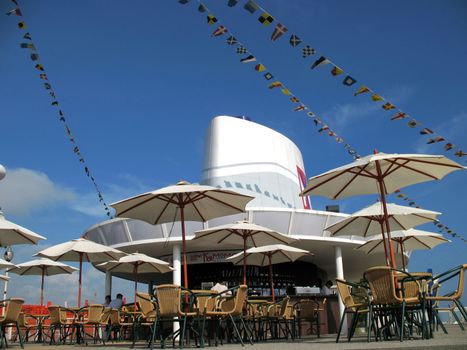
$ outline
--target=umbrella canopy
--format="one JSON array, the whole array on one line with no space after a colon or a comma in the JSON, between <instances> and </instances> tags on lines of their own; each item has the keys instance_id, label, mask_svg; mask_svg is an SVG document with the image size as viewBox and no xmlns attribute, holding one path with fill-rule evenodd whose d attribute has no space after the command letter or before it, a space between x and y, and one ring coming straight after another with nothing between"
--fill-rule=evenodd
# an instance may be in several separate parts
<instances>
[{"instance_id":1,"label":"umbrella canopy","mask_svg":"<svg viewBox=\"0 0 467 350\"><path fill-rule=\"evenodd\" d=\"M245 221L240 221L233 223L219 226L203 230L196 231L194 240L199 239L209 240L215 244L223 244L242 245L244 253L245 255L247 247L256 247L273 244L288 244L297 240L283 234L268 228L264 227ZM246 284L246 265L245 261L243 265L244 279L244 284Z\"/></svg>"},{"instance_id":2,"label":"umbrella canopy","mask_svg":"<svg viewBox=\"0 0 467 350\"><path fill-rule=\"evenodd\" d=\"M115 249L83 238L79 238L47 248L37 253L36 255L48 258L55 261L59 260L64 261L79 261L79 277L78 300L78 308L81 304L82 269L82 261L93 262L102 262L108 260L116 260L125 255L125 253Z\"/></svg>"},{"instance_id":3,"label":"umbrella canopy","mask_svg":"<svg viewBox=\"0 0 467 350\"><path fill-rule=\"evenodd\" d=\"M10 277L9 277L5 275L0 275L0 280L5 281L9 281Z\"/></svg>"},{"instance_id":4,"label":"umbrella canopy","mask_svg":"<svg viewBox=\"0 0 467 350\"><path fill-rule=\"evenodd\" d=\"M0 246L3 247L20 244L37 244L39 240L45 240L46 238L32 231L21 226L6 220L2 212L0 210Z\"/></svg>"},{"instance_id":5,"label":"umbrella canopy","mask_svg":"<svg viewBox=\"0 0 467 350\"><path fill-rule=\"evenodd\" d=\"M434 233L426 231L413 229L411 229L404 231L397 231L392 233L391 240L397 243L396 249L399 249L402 256L403 267L405 268L404 250L431 249L441 244L450 242L449 240L444 238L441 234ZM374 237L362 245L354 249L362 251L368 254L382 252L384 248L380 237Z\"/></svg>"},{"instance_id":6,"label":"umbrella canopy","mask_svg":"<svg viewBox=\"0 0 467 350\"><path fill-rule=\"evenodd\" d=\"M109 271L131 273L133 273L135 278L135 302L136 304L137 282L137 277L138 273L166 273L174 270L169 265L169 263L149 256L144 254L138 253L133 253L119 259L118 261L111 261L98 265Z\"/></svg>"},{"instance_id":7,"label":"umbrella canopy","mask_svg":"<svg viewBox=\"0 0 467 350\"><path fill-rule=\"evenodd\" d=\"M3 259L0 259L0 269L6 269L15 267L15 265Z\"/></svg>"},{"instance_id":8,"label":"umbrella canopy","mask_svg":"<svg viewBox=\"0 0 467 350\"><path fill-rule=\"evenodd\" d=\"M49 276L60 274L70 274L78 270L71 266L55 261L46 258L42 258L19 264L15 267L10 268L8 271L19 275L41 275L41 287L40 304L42 307L43 303L44 277Z\"/></svg>"},{"instance_id":9,"label":"umbrella canopy","mask_svg":"<svg viewBox=\"0 0 467 350\"><path fill-rule=\"evenodd\" d=\"M243 252L238 253L226 259L232 262L236 265L244 264L262 266L269 266L269 273L271 288L271 294L274 303L275 300L274 284L273 277L272 264L275 264L287 262L292 262L304 255L308 255L312 254L308 251L293 247L280 244L272 245L250 248Z\"/></svg>"},{"instance_id":10,"label":"umbrella canopy","mask_svg":"<svg viewBox=\"0 0 467 350\"><path fill-rule=\"evenodd\" d=\"M110 205L116 210L117 217L123 217L143 220L151 224L158 224L176 221L180 221L182 230L182 244L184 276L184 286L188 289L188 282L186 256L185 221L205 221L219 217L239 213L245 211L246 204L255 197L245 195L232 191L217 188L209 186L191 184L182 180L178 184L149 192L116 202Z\"/></svg>"},{"instance_id":11,"label":"umbrella canopy","mask_svg":"<svg viewBox=\"0 0 467 350\"><path fill-rule=\"evenodd\" d=\"M302 192L302 195L319 195L334 199L341 199L355 195L370 194L381 194L378 185L378 179L384 179L384 194L389 194L403 187L432 180L439 180L453 171L466 168L461 165L441 155L409 154L392 154L378 153L358 159L351 163L310 178L306 187Z\"/></svg>"},{"instance_id":12,"label":"umbrella canopy","mask_svg":"<svg viewBox=\"0 0 467 350\"><path fill-rule=\"evenodd\" d=\"M330 232L332 236L349 235L361 236L365 237L381 233L381 226L384 220L384 211L381 201L362 209L354 213L343 220L325 228L325 230ZM406 230L425 223L436 220L437 216L442 214L438 212L388 203L387 208L390 231Z\"/></svg>"},{"instance_id":13,"label":"umbrella canopy","mask_svg":"<svg viewBox=\"0 0 467 350\"><path fill-rule=\"evenodd\" d=\"M466 168L455 162L441 155L407 154L391 154L377 153L356 160L349 164L310 178L306 187L300 195L320 195L334 199L346 198L354 195L369 194L379 194L383 206L384 222L382 233L384 240L384 229L386 230L389 249L389 259L391 267L396 268L389 226L385 195L393 192L402 187L432 180L439 180L453 171Z\"/></svg>"}]
</instances>

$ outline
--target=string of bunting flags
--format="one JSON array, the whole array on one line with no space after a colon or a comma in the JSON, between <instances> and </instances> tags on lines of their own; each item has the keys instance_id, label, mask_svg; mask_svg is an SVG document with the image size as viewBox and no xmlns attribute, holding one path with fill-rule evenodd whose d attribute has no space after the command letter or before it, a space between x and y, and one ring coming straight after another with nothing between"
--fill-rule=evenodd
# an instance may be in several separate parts
<instances>
[{"instance_id":1,"label":"string of bunting flags","mask_svg":"<svg viewBox=\"0 0 467 350\"><path fill-rule=\"evenodd\" d=\"M91 172L73 134L58 100L57 95L48 76L45 68L41 61L37 48L33 41L31 33L27 30L27 25L23 18L23 13L20 8L17 0L11 0L17 7L6 13L6 15L20 17L20 21L16 24L20 30L25 32L22 37L24 41L19 44L20 48L28 50L30 58L34 65L34 68L39 72L38 76L51 99L51 106L56 108L58 119L62 124L72 147L73 152L83 167L85 174L91 181L95 189L99 201L103 206L106 213L107 217L111 218L111 212L103 197L95 178Z\"/></svg>"},{"instance_id":2,"label":"string of bunting flags","mask_svg":"<svg viewBox=\"0 0 467 350\"><path fill-rule=\"evenodd\" d=\"M323 117L319 116L314 112L296 95L267 68L264 64L259 61L258 57L254 56L250 50L243 44L233 32L224 25L220 23L219 19L214 14L201 0L195 0L198 6L197 10L201 13L206 13L206 20L208 25L216 26L211 35L211 38L226 37L226 44L234 49L237 54L241 56L240 63L247 64L251 63L255 72L260 73L267 83L267 87L271 90L280 91L281 95L287 98L293 105L292 110L295 112L302 112L312 119L317 130L321 134L331 137L336 143L341 144L349 155L356 159L361 157L354 148L326 123ZM181 4L186 4L191 0L177 0ZM265 23L271 19L264 17Z\"/></svg>"},{"instance_id":3,"label":"string of bunting flags","mask_svg":"<svg viewBox=\"0 0 467 350\"><path fill-rule=\"evenodd\" d=\"M272 90L280 90L294 105L293 112L299 112L306 111L307 116L312 117L315 127L319 128L318 132L322 134L324 133L334 138L337 143L342 144L349 155L356 159L361 158L357 150L347 143L345 143L344 139L331 129L329 125L325 123L323 118L312 112L308 106L303 102L282 82L276 79L272 72L266 68L266 65L260 62L258 58L252 54L231 30L221 23L218 17L200 0L196 0L198 13L206 13L207 25L216 25L216 26L210 37L214 38L223 36L226 37L226 44L233 47L236 53L243 56L239 61L242 63L254 63L254 69L257 73L261 73L266 81L268 81L268 88ZM438 228L443 228L444 232L460 239L467 242L460 234L455 233L437 219L436 224ZM240 1L236 0L228 0L228 6L234 6ZM305 57L310 55L311 48L308 45L303 55ZM263 18L264 23L273 22L266 14ZM181 4L186 5L191 0L177 0ZM408 205L419 207L411 198ZM251 9L255 8L252 1L248 1L245 5L252 6ZM406 197L401 195L399 189L397 198L402 198L407 201ZM299 40L298 37L293 40ZM276 37L279 34L275 33Z\"/></svg>"},{"instance_id":4,"label":"string of bunting flags","mask_svg":"<svg viewBox=\"0 0 467 350\"><path fill-rule=\"evenodd\" d=\"M366 85L361 85L358 89L354 90L354 96L367 95L374 103L380 103L383 110L394 113L390 118L391 121L407 120L407 126L418 130L420 135L425 136L429 135L426 144L435 144L444 143L443 149L447 152L450 151L456 156L461 158L467 156L467 152L465 152L442 135L438 133L432 128L425 127L421 121L412 117L394 104L389 101L380 94ZM290 34L289 39L290 46L294 48L301 48L301 53L303 58L316 55L318 58L309 66L313 70L319 67L327 66L331 67L330 73L332 77L340 76L344 77L342 81L343 86L352 87L358 82L351 74L335 63L326 55L319 53L315 48L308 44L304 43L302 39L296 34ZM271 34L271 40L274 42L290 30L284 24L279 22L276 17L253 0L248 0L242 4L245 12L250 14L259 13L258 22L264 26L270 26L274 28ZM226 0L228 7L235 7L240 1L238 0ZM180 3L186 3L190 0L181 0Z\"/></svg>"}]
</instances>

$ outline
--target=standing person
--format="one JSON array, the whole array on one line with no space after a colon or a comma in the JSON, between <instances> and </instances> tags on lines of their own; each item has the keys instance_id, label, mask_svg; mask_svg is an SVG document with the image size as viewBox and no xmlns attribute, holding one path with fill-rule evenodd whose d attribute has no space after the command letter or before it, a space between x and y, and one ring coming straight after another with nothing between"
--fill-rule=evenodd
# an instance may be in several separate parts
<instances>
[{"instance_id":1,"label":"standing person","mask_svg":"<svg viewBox=\"0 0 467 350\"><path fill-rule=\"evenodd\" d=\"M325 286L322 287L321 293L324 295L331 295L333 294L333 290L332 292L331 288L333 284L332 281L328 280L325 285Z\"/></svg>"},{"instance_id":2,"label":"standing person","mask_svg":"<svg viewBox=\"0 0 467 350\"><path fill-rule=\"evenodd\" d=\"M108 307L112 308L113 309L119 309L122 307L123 303L123 295L119 293L116 295L116 299L112 300L109 304Z\"/></svg>"}]
</instances>

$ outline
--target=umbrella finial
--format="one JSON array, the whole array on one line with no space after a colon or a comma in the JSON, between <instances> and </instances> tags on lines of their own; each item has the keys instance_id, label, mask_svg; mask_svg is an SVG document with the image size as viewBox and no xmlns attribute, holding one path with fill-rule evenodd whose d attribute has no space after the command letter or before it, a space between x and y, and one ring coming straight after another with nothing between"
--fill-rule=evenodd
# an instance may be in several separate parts
<instances>
[{"instance_id":1,"label":"umbrella finial","mask_svg":"<svg viewBox=\"0 0 467 350\"><path fill-rule=\"evenodd\" d=\"M185 180L181 180L176 184L177 186L182 185L188 185L191 184L187 181Z\"/></svg>"}]
</instances>

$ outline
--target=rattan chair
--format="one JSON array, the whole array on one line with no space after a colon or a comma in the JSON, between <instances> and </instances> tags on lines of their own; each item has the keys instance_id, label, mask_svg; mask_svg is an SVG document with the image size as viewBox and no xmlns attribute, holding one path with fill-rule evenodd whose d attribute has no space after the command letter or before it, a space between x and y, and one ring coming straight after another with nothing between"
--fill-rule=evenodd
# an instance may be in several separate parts
<instances>
[{"instance_id":1,"label":"rattan chair","mask_svg":"<svg viewBox=\"0 0 467 350\"><path fill-rule=\"evenodd\" d=\"M467 264L463 264L438 275L433 277L431 281L436 281L430 294L426 298L430 305L432 310L432 318L436 317L438 311L450 311L461 329L464 330L462 319L467 322L467 313L461 301L464 289L465 277L465 271L467 268ZM444 295L440 295L441 284L457 277L458 279L456 289L448 293L444 293ZM440 307L442 302L447 302L451 304L447 307ZM461 315L461 320L457 315L455 311L456 307Z\"/></svg>"},{"instance_id":2,"label":"rattan chair","mask_svg":"<svg viewBox=\"0 0 467 350\"><path fill-rule=\"evenodd\" d=\"M170 337L174 340L179 336L179 345L181 349L185 340L185 332L187 327L187 323L192 321L194 317L198 317L198 313L190 310L191 305L182 305L182 287L171 284L167 284L165 285L160 285L156 287L156 297L158 306L157 313L157 317L155 327L153 327L151 340L155 340L156 329L160 329L159 334L160 336L161 348L165 348L165 341ZM167 335L164 335L163 323L167 322L171 323L175 321L180 323L180 329ZM188 291L184 290L185 293L189 293L189 300L194 300L192 294ZM153 349L154 341L151 341L151 349Z\"/></svg>"},{"instance_id":3,"label":"rattan chair","mask_svg":"<svg viewBox=\"0 0 467 350\"><path fill-rule=\"evenodd\" d=\"M49 316L50 314L49 336L50 342L49 340L49 345L56 344L55 338L55 334L58 329L59 332L59 343L65 344L67 338L72 327L72 323L68 322L67 317L67 312L60 307L61 306L52 305L48 306Z\"/></svg>"},{"instance_id":4,"label":"rattan chair","mask_svg":"<svg viewBox=\"0 0 467 350\"><path fill-rule=\"evenodd\" d=\"M321 309L319 304L317 301L308 299L301 300L294 305L295 311L297 315L298 329L298 337L301 338L302 327L302 323L307 322L309 323L309 333L313 335L313 326L317 327L316 328L316 333L318 338L320 338L320 320L319 313L324 309Z\"/></svg>"},{"instance_id":5,"label":"rattan chair","mask_svg":"<svg viewBox=\"0 0 467 350\"><path fill-rule=\"evenodd\" d=\"M75 326L80 333L86 345L88 344L86 338L86 334L85 330L86 326L91 326L93 331L92 336L93 343L95 344L100 341L105 345L105 340L101 335L104 328L108 326L109 321L111 313L111 309L107 308L100 304L92 304L83 309L84 312L87 312L87 317L82 320L80 319L74 321Z\"/></svg>"},{"instance_id":6,"label":"rattan chair","mask_svg":"<svg viewBox=\"0 0 467 350\"><path fill-rule=\"evenodd\" d=\"M134 320L133 335L133 346L136 340L141 327L149 327L150 330L149 335L155 334L154 330L155 330L157 318L157 305L156 301L151 298L150 294L146 293L138 292L136 295L136 299L138 310L141 314ZM155 340L151 335L148 341L151 343Z\"/></svg>"},{"instance_id":7,"label":"rattan chair","mask_svg":"<svg viewBox=\"0 0 467 350\"><path fill-rule=\"evenodd\" d=\"M110 312L109 321L109 326L107 332L107 341L116 339L112 338L112 333L116 333L117 337L116 341L117 340L123 340L123 336L124 330L130 328L130 327L133 329L134 322L127 322L123 320L122 319L122 315L119 309L111 309Z\"/></svg>"},{"instance_id":8,"label":"rattan chair","mask_svg":"<svg viewBox=\"0 0 467 350\"><path fill-rule=\"evenodd\" d=\"M20 312L18 319L18 324L20 328L20 330L24 333L23 338L23 342L28 342L31 335L30 333L32 331L36 331L36 333L32 333L33 338L37 333L37 321L33 324L30 323L30 318L26 316L25 312Z\"/></svg>"},{"instance_id":9,"label":"rattan chair","mask_svg":"<svg viewBox=\"0 0 467 350\"><path fill-rule=\"evenodd\" d=\"M15 326L17 331L18 336L21 348L23 348L23 341L20 332L18 321L22 306L24 303L24 299L16 298L12 298L0 302L0 304L4 309L4 315L0 317L0 339L2 348L5 349L7 345L7 342L5 334L5 330L6 326Z\"/></svg>"},{"instance_id":10,"label":"rattan chair","mask_svg":"<svg viewBox=\"0 0 467 350\"><path fill-rule=\"evenodd\" d=\"M216 296L210 298L220 300L230 293L235 295L234 297L230 297L224 300L219 302L219 307L215 310L208 310L206 307L203 316L201 343L202 347L204 344L204 337L206 322L208 318L216 324L215 338L216 346L217 344L217 339L219 331L221 328L221 324L230 321L234 330L234 332L242 346L244 346L243 340L240 331L243 330L250 343L253 344L251 336L251 331L243 320L243 308L247 298L247 292L248 288L245 284L229 289L220 293Z\"/></svg>"},{"instance_id":11,"label":"rattan chair","mask_svg":"<svg viewBox=\"0 0 467 350\"><path fill-rule=\"evenodd\" d=\"M371 290L372 301L370 305L379 317L379 321L384 325L378 331L379 335L383 330L386 338L392 335L390 331L391 328L398 332L400 341L404 340L404 330L406 326L406 321L410 321L409 326L410 330L415 323L421 331L423 337L428 337L425 316L425 307L423 291L419 282L415 277L404 271L396 270L386 266L369 268L364 274L364 278L368 283ZM409 311L412 315L420 311L419 323L416 322L415 317L407 318L405 314ZM370 312L370 317L372 316L372 312ZM408 292L406 295L406 287Z\"/></svg>"}]
</instances>

